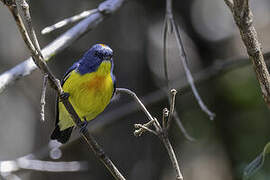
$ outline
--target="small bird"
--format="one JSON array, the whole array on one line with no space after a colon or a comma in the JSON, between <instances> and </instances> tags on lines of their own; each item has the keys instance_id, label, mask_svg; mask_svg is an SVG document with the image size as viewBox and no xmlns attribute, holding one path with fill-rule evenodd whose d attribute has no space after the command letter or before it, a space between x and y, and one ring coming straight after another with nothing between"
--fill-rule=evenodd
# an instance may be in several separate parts
<instances>
[{"instance_id":1,"label":"small bird","mask_svg":"<svg viewBox=\"0 0 270 180\"><path fill-rule=\"evenodd\" d=\"M98 116L105 108L109 103L114 94L115 90L115 77L113 73L113 53L112 49L108 46L104 44L96 44L89 49L83 56L83 57L71 66L65 74L61 84L65 93L68 94L70 102L81 119L84 127L85 129L88 121L92 120ZM70 115L64 106L62 102L59 101L59 97L57 97L56 104L56 122L54 131L51 135L51 139L55 139L64 144L68 141L71 135L73 128L75 125Z\"/></svg>"}]
</instances>

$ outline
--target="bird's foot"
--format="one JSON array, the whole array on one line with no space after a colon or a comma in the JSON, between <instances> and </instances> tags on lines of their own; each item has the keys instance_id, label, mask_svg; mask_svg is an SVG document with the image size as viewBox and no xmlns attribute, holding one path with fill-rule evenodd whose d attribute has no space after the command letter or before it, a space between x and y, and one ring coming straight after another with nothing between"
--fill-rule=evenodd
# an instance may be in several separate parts
<instances>
[{"instance_id":1,"label":"bird's foot","mask_svg":"<svg viewBox=\"0 0 270 180\"><path fill-rule=\"evenodd\" d=\"M80 122L80 127L79 125L80 129L80 132L83 133L87 131L88 120L87 122L86 118L84 118L84 121Z\"/></svg>"},{"instance_id":2,"label":"bird's foot","mask_svg":"<svg viewBox=\"0 0 270 180\"><path fill-rule=\"evenodd\" d=\"M61 101L62 99L66 99L65 100L69 98L70 94L66 92L63 92L60 96Z\"/></svg>"}]
</instances>

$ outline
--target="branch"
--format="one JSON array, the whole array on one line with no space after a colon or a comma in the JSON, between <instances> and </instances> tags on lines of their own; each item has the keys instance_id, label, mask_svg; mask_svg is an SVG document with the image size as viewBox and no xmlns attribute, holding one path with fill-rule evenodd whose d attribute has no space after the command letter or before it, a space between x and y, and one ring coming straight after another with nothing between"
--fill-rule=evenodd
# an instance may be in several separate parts
<instances>
[{"instance_id":1,"label":"branch","mask_svg":"<svg viewBox=\"0 0 270 180\"><path fill-rule=\"evenodd\" d=\"M33 45L31 40L28 35L21 18L19 13L18 12L17 6L13 0L13 2L10 6L9 3L7 6L11 12L14 18L22 36L32 55L33 60L40 70L44 75L48 75L48 79L51 83L52 87L56 89L61 100L67 110L70 114L74 122L77 127L82 128L83 124L82 126L81 120L78 115L75 111L68 99L64 94L63 90L60 84L59 80L56 79L48 67L44 60L42 56L40 56L37 50ZM114 178L119 180L123 180L125 179L102 149L97 143L94 138L90 135L88 131L80 131L81 136L83 137L86 142L91 148L95 154L99 159L106 167L114 177Z\"/></svg>"},{"instance_id":2,"label":"branch","mask_svg":"<svg viewBox=\"0 0 270 180\"><path fill-rule=\"evenodd\" d=\"M61 28L65 26L76 22L89 16L90 15L97 13L98 13L98 10L97 9L93 9L91 10L84 11L81 13L76 15L65 19L60 21L55 24L44 28L41 32L43 34L47 34L57 29Z\"/></svg>"},{"instance_id":3,"label":"branch","mask_svg":"<svg viewBox=\"0 0 270 180\"><path fill-rule=\"evenodd\" d=\"M170 92L171 96L170 101L170 109L168 117L167 128L168 129L169 129L173 115L175 112L175 99L177 91L174 89L173 88Z\"/></svg>"},{"instance_id":4,"label":"branch","mask_svg":"<svg viewBox=\"0 0 270 180\"><path fill-rule=\"evenodd\" d=\"M189 69L187 64L188 60L181 37L179 28L174 19L172 11L172 0L166 0L166 13L164 23L163 40L164 66L164 70L165 76L167 83L168 86L169 84L168 75L167 64L166 49L166 40L167 36L166 34L168 30L168 26L171 26L171 31L174 32L178 47L179 51L180 59L184 68L185 73L187 78L187 80L192 89L192 91L201 109L208 115L211 120L213 120L215 116L215 114L210 111L204 103L201 98L198 92L194 83L193 77Z\"/></svg>"},{"instance_id":5,"label":"branch","mask_svg":"<svg viewBox=\"0 0 270 180\"><path fill-rule=\"evenodd\" d=\"M183 180L183 177L179 167L177 159L168 137L167 129L169 121L164 119L169 116L169 113L174 113L174 104L171 104L170 109L168 114L167 110L163 110L162 127L160 124L157 120L156 118L152 117L152 116L141 101L134 92L128 89L122 88L116 88L116 93L124 93L131 96L140 107L143 111L149 120L149 122L145 124L135 124L135 128L134 135L138 136L145 132L149 132L155 135L157 135L162 142L166 149L170 158L172 165L175 170L176 174L176 179L179 180ZM176 94L176 90L174 88L171 92L172 99L172 103L176 103L174 99ZM155 129L153 130L149 128L153 125Z\"/></svg>"},{"instance_id":6,"label":"branch","mask_svg":"<svg viewBox=\"0 0 270 180\"><path fill-rule=\"evenodd\" d=\"M253 25L253 16L251 10L249 6L249 0L233 0L233 6L232 6L225 1L225 2L231 10L236 24L238 26L242 40L243 41L250 59L253 63L253 65L256 75L258 81L259 81L263 97L265 102L268 106L270 109L270 78L268 70L265 63L263 55L261 49L261 45L258 40L257 33L254 26Z\"/></svg>"},{"instance_id":7,"label":"branch","mask_svg":"<svg viewBox=\"0 0 270 180\"><path fill-rule=\"evenodd\" d=\"M44 123L45 119L45 114L44 116L45 111L45 107L46 101L45 102L46 96L46 91L48 79L48 75L46 73L43 78L43 81L42 90L40 103L41 107L41 113L40 111L41 121L43 121Z\"/></svg>"},{"instance_id":8,"label":"branch","mask_svg":"<svg viewBox=\"0 0 270 180\"><path fill-rule=\"evenodd\" d=\"M56 39L48 45L42 50L42 54L45 60L47 61L52 57L59 53L71 45L83 35L90 30L91 30L104 20L104 18L109 16L120 8L124 2L124 0L107 0L100 4L98 8L99 12L91 15L85 19L80 22L62 35ZM37 67L31 57L11 69L5 72L0 75L0 94L11 84L16 80L28 75L32 73Z\"/></svg>"},{"instance_id":9,"label":"branch","mask_svg":"<svg viewBox=\"0 0 270 180\"><path fill-rule=\"evenodd\" d=\"M29 9L29 7L28 3L24 0L17 0L17 3L16 1L17 6L21 7L22 9L22 11L24 16L23 20L24 19L26 20L26 24L28 28L30 31L30 37L32 38L33 44L35 48L38 52L41 57L42 55L40 51L40 46L37 39L35 31L32 25L31 17Z\"/></svg>"},{"instance_id":10,"label":"branch","mask_svg":"<svg viewBox=\"0 0 270 180\"><path fill-rule=\"evenodd\" d=\"M168 72L168 67L167 50L167 36L169 32L171 34L173 31L173 27L171 23L170 24L170 19L174 18L173 17L172 10L172 0L167 0L166 3L166 11L164 23L163 30L163 63L164 69L165 83L167 92L169 92L169 89L171 89L169 77ZM175 118L175 121L177 121L177 125L178 125L180 130L188 140L190 140L189 136L187 136L186 137L187 133L180 119L181 118ZM168 95L168 100L170 104L170 98ZM178 115L176 116L179 117L177 112L173 113ZM171 121L171 117L169 117L169 121ZM168 123L169 126L172 123Z\"/></svg>"},{"instance_id":11,"label":"branch","mask_svg":"<svg viewBox=\"0 0 270 180\"><path fill-rule=\"evenodd\" d=\"M196 141L196 139L195 139L187 133L187 132L183 125L177 112L174 113L174 118L178 127L179 127L182 133L186 139L192 142Z\"/></svg>"},{"instance_id":12,"label":"branch","mask_svg":"<svg viewBox=\"0 0 270 180\"><path fill-rule=\"evenodd\" d=\"M19 171L24 170L44 171L51 172L71 172L86 171L88 168L88 163L85 161L77 161L63 162L57 161L59 162L48 161L44 161L40 160L32 159L28 157L23 157L15 160L10 160L0 161L0 166L1 168L0 173L10 173Z\"/></svg>"}]
</instances>

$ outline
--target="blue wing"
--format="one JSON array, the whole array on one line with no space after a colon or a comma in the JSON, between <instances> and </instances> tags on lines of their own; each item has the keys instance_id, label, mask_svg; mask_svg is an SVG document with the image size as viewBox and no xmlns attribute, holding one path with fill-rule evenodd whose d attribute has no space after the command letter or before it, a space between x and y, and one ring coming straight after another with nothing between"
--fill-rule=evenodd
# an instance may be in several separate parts
<instances>
[{"instance_id":1,"label":"blue wing","mask_svg":"<svg viewBox=\"0 0 270 180\"><path fill-rule=\"evenodd\" d=\"M61 85L63 86L64 82L69 78L70 74L73 70L75 70L79 67L80 63L80 61L76 62L65 72L65 73L61 81Z\"/></svg>"},{"instance_id":2,"label":"blue wing","mask_svg":"<svg viewBox=\"0 0 270 180\"><path fill-rule=\"evenodd\" d=\"M60 132L60 127L58 126L59 118L59 109L58 107L59 99L57 96L56 101L56 113L55 124L55 128L52 134L51 135L51 139L55 139L62 143L66 143L70 137L72 132L73 127L71 127L65 130L61 131ZM65 72L63 79L62 78L61 82L62 87L63 85L70 75L70 73L74 70L76 70L79 66L80 65L79 61L75 63Z\"/></svg>"}]
</instances>

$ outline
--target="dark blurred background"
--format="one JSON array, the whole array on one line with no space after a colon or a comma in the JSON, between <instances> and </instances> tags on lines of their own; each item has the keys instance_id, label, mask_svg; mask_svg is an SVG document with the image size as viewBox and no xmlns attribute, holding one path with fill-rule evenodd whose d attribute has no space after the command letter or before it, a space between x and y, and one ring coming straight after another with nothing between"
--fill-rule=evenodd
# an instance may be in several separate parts
<instances>
[{"instance_id":1,"label":"dark blurred background","mask_svg":"<svg viewBox=\"0 0 270 180\"><path fill-rule=\"evenodd\" d=\"M170 133L170 137L183 173L186 180L236 180L241 179L243 168L261 152L264 146L270 139L270 124L269 117L270 113L263 100L252 66L248 65L230 71L198 85L198 90L206 105L217 114L213 122L201 111L190 89L187 93L182 93L180 88L177 97L176 108L187 130L198 141L190 142L185 139L174 122ZM166 92L160 89L165 85L164 81L162 57L162 33L165 10L165 1L157 0L131 0L126 2L122 8L72 45L62 52L53 57L48 64L57 77L61 78L69 66L81 57L84 52L94 44L99 43L106 43L114 50L115 72L117 80L117 87L124 87L134 90L143 100L153 115L160 118L164 107L168 107ZM163 180L174 179L174 173L165 149L157 137L147 134L137 138L133 136L134 124L147 122L146 116L131 103L131 98L122 95L118 100L110 104L106 111L90 124L90 132L94 135L105 151L125 176L131 180ZM48 88L46 102L46 122L40 122L40 98L42 82L42 76L38 70L28 76L23 78L7 89L0 96L0 160L12 160L30 153L35 152L48 145L50 134L53 130L55 113L54 106L56 95L52 89ZM188 64L193 74L214 64L217 60L221 61L227 58L247 55L230 12L222 0L217 1L207 0L186 0L184 1L174 1L173 5L175 18L180 26L182 35L189 60ZM89 164L88 171L63 173L43 172L25 170L15 173L19 179L93 179L104 180L112 177L79 137L75 130L72 136L72 142L62 147L62 157L57 160L52 160L47 153L43 158L52 161L77 161L86 160ZM90 0L75 1L69 0L30 1L30 5L34 24L42 48L71 27L71 25L47 35L41 35L40 31L45 27L66 18L86 10L95 8L102 1ZM4 72L30 56L22 39L8 10L1 3L0 10L0 71ZM267 0L251 1L251 6L253 10L255 26L264 52L268 52L270 48L270 36L269 32L270 24L270 2ZM169 77L171 82L181 80L185 77L174 37L169 35L168 41ZM270 178L270 165L266 158L266 164L250 179L255 180L265 180ZM162 96L154 96L156 91L161 91ZM160 99L151 104L151 98ZM188 82L182 81L181 87Z\"/></svg>"}]
</instances>

